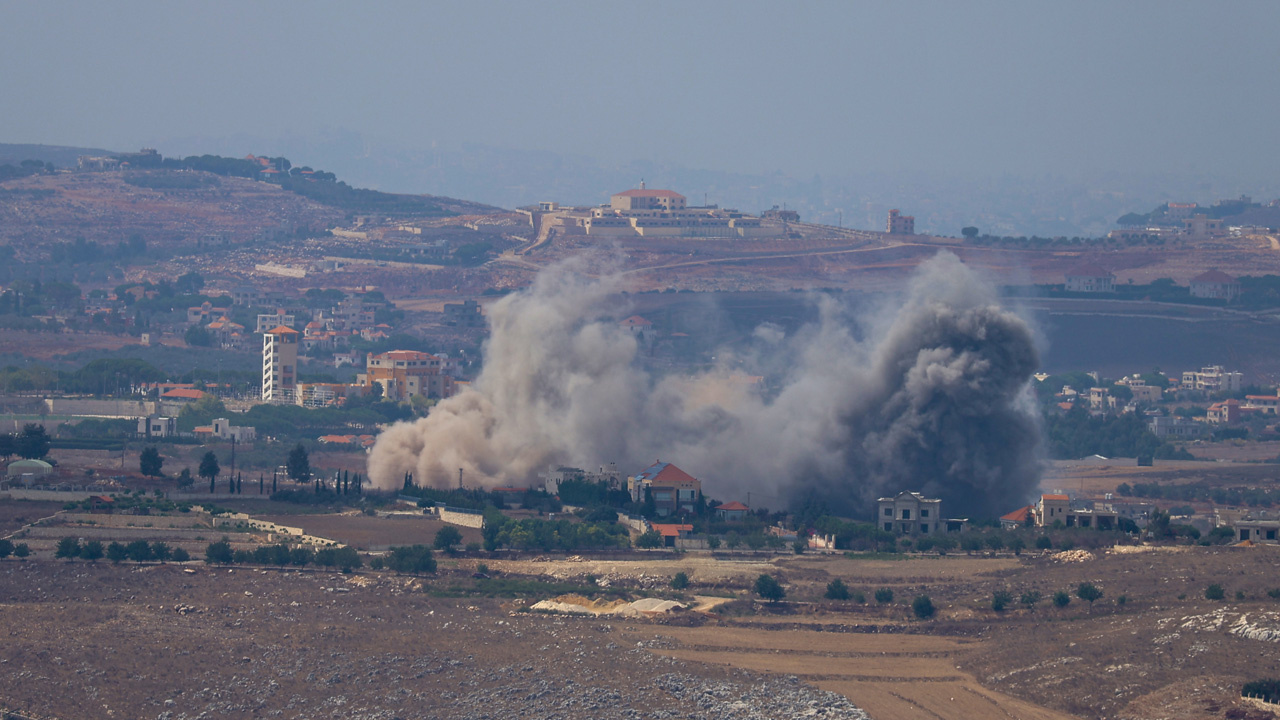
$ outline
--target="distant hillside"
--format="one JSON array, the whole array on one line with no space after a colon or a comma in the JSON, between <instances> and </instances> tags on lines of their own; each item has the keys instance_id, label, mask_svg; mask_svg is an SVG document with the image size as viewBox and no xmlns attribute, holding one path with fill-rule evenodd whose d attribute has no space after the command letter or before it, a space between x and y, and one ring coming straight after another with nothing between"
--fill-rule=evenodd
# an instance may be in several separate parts
<instances>
[{"instance_id":1,"label":"distant hillside","mask_svg":"<svg viewBox=\"0 0 1280 720\"><path fill-rule=\"evenodd\" d=\"M33 144L12 144L0 143L0 165L17 165L24 160L38 160L46 163L50 163L59 168L68 168L77 166L77 158L82 155L111 156L119 153L103 149Z\"/></svg>"}]
</instances>

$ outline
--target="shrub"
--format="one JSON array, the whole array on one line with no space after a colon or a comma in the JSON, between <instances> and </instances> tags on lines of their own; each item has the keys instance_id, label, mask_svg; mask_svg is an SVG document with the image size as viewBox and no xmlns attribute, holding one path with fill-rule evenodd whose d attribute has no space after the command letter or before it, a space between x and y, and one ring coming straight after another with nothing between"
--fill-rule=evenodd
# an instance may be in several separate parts
<instances>
[{"instance_id":1,"label":"shrub","mask_svg":"<svg viewBox=\"0 0 1280 720\"><path fill-rule=\"evenodd\" d=\"M807 548L807 541L802 538L798 538L792 545L794 553L798 555L804 553Z\"/></svg>"},{"instance_id":2,"label":"shrub","mask_svg":"<svg viewBox=\"0 0 1280 720\"><path fill-rule=\"evenodd\" d=\"M437 563L430 549L422 545L415 545L406 547L393 547L385 561L387 567L393 571L405 573L436 573Z\"/></svg>"},{"instance_id":3,"label":"shrub","mask_svg":"<svg viewBox=\"0 0 1280 720\"><path fill-rule=\"evenodd\" d=\"M1013 597L1011 593L1005 590L997 590L993 592L992 609L997 612L1002 612L1009 604L1013 602Z\"/></svg>"},{"instance_id":4,"label":"shrub","mask_svg":"<svg viewBox=\"0 0 1280 720\"><path fill-rule=\"evenodd\" d=\"M708 546L711 550L715 550L719 548L721 544L721 540L718 536L712 535L707 538L707 542Z\"/></svg>"},{"instance_id":5,"label":"shrub","mask_svg":"<svg viewBox=\"0 0 1280 720\"><path fill-rule=\"evenodd\" d=\"M1076 592L1078 598L1090 603L1090 608L1094 602L1103 596L1103 591L1091 583L1087 582L1083 582L1078 585Z\"/></svg>"},{"instance_id":6,"label":"shrub","mask_svg":"<svg viewBox=\"0 0 1280 720\"><path fill-rule=\"evenodd\" d=\"M166 543L159 541L151 543L151 555L156 561L164 562L172 557L172 550Z\"/></svg>"},{"instance_id":7,"label":"shrub","mask_svg":"<svg viewBox=\"0 0 1280 720\"><path fill-rule=\"evenodd\" d=\"M490 570L489 566L485 563L477 563L476 568L476 572L483 574L489 574Z\"/></svg>"},{"instance_id":8,"label":"shrub","mask_svg":"<svg viewBox=\"0 0 1280 720\"><path fill-rule=\"evenodd\" d=\"M637 548L651 549L661 547L663 543L661 535L656 531L650 530L638 536L635 543Z\"/></svg>"},{"instance_id":9,"label":"shrub","mask_svg":"<svg viewBox=\"0 0 1280 720\"><path fill-rule=\"evenodd\" d=\"M833 600L849 600L851 596L850 592L845 583L839 579L833 579L826 587L825 598Z\"/></svg>"},{"instance_id":10,"label":"shrub","mask_svg":"<svg viewBox=\"0 0 1280 720\"><path fill-rule=\"evenodd\" d=\"M186 562L190 560L190 555L187 550L181 547L177 547L172 550L170 554L171 559L176 562Z\"/></svg>"},{"instance_id":11,"label":"shrub","mask_svg":"<svg viewBox=\"0 0 1280 720\"><path fill-rule=\"evenodd\" d=\"M1236 590L1235 597L1237 602L1243 602L1246 598L1245 593L1240 590Z\"/></svg>"},{"instance_id":12,"label":"shrub","mask_svg":"<svg viewBox=\"0 0 1280 720\"><path fill-rule=\"evenodd\" d=\"M1034 590L1023 591L1020 597L1020 602L1029 609L1039 602L1042 594Z\"/></svg>"},{"instance_id":13,"label":"shrub","mask_svg":"<svg viewBox=\"0 0 1280 720\"><path fill-rule=\"evenodd\" d=\"M1122 606L1126 605L1128 601L1127 595L1123 595L1118 596L1116 600L1117 605Z\"/></svg>"},{"instance_id":14,"label":"shrub","mask_svg":"<svg viewBox=\"0 0 1280 720\"><path fill-rule=\"evenodd\" d=\"M153 556L150 544L144 540L136 540L126 545L126 551L129 559L139 562L150 560Z\"/></svg>"},{"instance_id":15,"label":"shrub","mask_svg":"<svg viewBox=\"0 0 1280 720\"><path fill-rule=\"evenodd\" d=\"M892 603L894 599L894 593L892 589L886 588L880 588L875 591L874 596L877 603L882 604Z\"/></svg>"},{"instance_id":16,"label":"shrub","mask_svg":"<svg viewBox=\"0 0 1280 720\"><path fill-rule=\"evenodd\" d=\"M786 593L783 587L773 576L766 574L762 574L757 579L754 585L754 590L756 594L772 603L780 600L784 598Z\"/></svg>"},{"instance_id":17,"label":"shrub","mask_svg":"<svg viewBox=\"0 0 1280 720\"><path fill-rule=\"evenodd\" d=\"M477 542L471 542L466 545L465 549L469 553L478 553L482 548L481 543Z\"/></svg>"},{"instance_id":18,"label":"shrub","mask_svg":"<svg viewBox=\"0 0 1280 720\"><path fill-rule=\"evenodd\" d=\"M1268 596L1273 599L1280 599L1280 588L1274 588L1267 591Z\"/></svg>"},{"instance_id":19,"label":"shrub","mask_svg":"<svg viewBox=\"0 0 1280 720\"><path fill-rule=\"evenodd\" d=\"M1215 583L1208 586L1204 592L1204 599L1218 601L1225 599L1225 592L1221 585Z\"/></svg>"},{"instance_id":20,"label":"shrub","mask_svg":"<svg viewBox=\"0 0 1280 720\"><path fill-rule=\"evenodd\" d=\"M1042 550L1052 549L1053 544L1050 538L1046 535L1043 535L1036 538L1035 545L1036 548Z\"/></svg>"},{"instance_id":21,"label":"shrub","mask_svg":"<svg viewBox=\"0 0 1280 720\"><path fill-rule=\"evenodd\" d=\"M375 557L370 560L369 567L373 570L377 571L383 569L385 565L384 561L382 557Z\"/></svg>"},{"instance_id":22,"label":"shrub","mask_svg":"<svg viewBox=\"0 0 1280 720\"><path fill-rule=\"evenodd\" d=\"M25 543L15 544L13 553L15 557L22 558L26 558L30 553L29 546Z\"/></svg>"},{"instance_id":23,"label":"shrub","mask_svg":"<svg viewBox=\"0 0 1280 720\"><path fill-rule=\"evenodd\" d=\"M0 539L0 559L8 558L7 557L14 553L14 545L9 539Z\"/></svg>"},{"instance_id":24,"label":"shrub","mask_svg":"<svg viewBox=\"0 0 1280 720\"><path fill-rule=\"evenodd\" d=\"M670 586L674 589L681 590L687 588L689 584L689 580L688 576L685 572L681 571L674 576L670 582Z\"/></svg>"},{"instance_id":25,"label":"shrub","mask_svg":"<svg viewBox=\"0 0 1280 720\"><path fill-rule=\"evenodd\" d=\"M866 596L860 591L855 591L851 593L851 600L856 603L861 604L866 604Z\"/></svg>"},{"instance_id":26,"label":"shrub","mask_svg":"<svg viewBox=\"0 0 1280 720\"><path fill-rule=\"evenodd\" d=\"M1071 600L1069 594L1065 591L1060 590L1055 593L1053 597L1053 602L1056 607L1060 608L1064 608L1068 606Z\"/></svg>"},{"instance_id":27,"label":"shrub","mask_svg":"<svg viewBox=\"0 0 1280 720\"><path fill-rule=\"evenodd\" d=\"M454 546L462 541L462 537L460 531L456 528L450 525L446 525L437 532L434 539L433 545L435 549L452 552Z\"/></svg>"},{"instance_id":28,"label":"shrub","mask_svg":"<svg viewBox=\"0 0 1280 720\"><path fill-rule=\"evenodd\" d=\"M919 595L912 601L912 609L915 616L919 619L923 620L932 617L935 613L934 605L928 595Z\"/></svg>"}]
</instances>

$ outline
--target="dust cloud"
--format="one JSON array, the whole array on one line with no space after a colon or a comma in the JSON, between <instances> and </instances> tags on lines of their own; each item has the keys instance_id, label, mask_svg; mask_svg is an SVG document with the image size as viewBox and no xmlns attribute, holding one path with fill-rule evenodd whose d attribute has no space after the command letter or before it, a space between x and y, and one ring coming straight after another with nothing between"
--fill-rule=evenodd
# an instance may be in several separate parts
<instances>
[{"instance_id":1,"label":"dust cloud","mask_svg":"<svg viewBox=\"0 0 1280 720\"><path fill-rule=\"evenodd\" d=\"M987 517L1023 503L1039 483L1040 427L1027 387L1038 364L1032 329L1021 316L1001 306L992 286L945 251L921 265L902 296L878 311L852 317L835 299L819 297L819 322L787 337L777 326L761 326L749 353L719 353L723 366L701 375L655 377L638 366L636 338L617 324L615 293L622 289L618 280L589 278L574 261L542 272L530 288L502 299L489 309L491 331L481 372L469 388L439 403L425 419L393 425L379 436L369 460L369 476L379 488L394 489L410 471L419 483L450 488L461 468L469 486L530 485L551 465L592 467L613 461L632 474L660 457L704 480L704 492L718 499L775 498L773 508L808 500L825 503L835 512L864 516L877 497L908 489L943 498L947 516ZM739 379L757 367L784 368L773 392Z\"/></svg>"}]
</instances>

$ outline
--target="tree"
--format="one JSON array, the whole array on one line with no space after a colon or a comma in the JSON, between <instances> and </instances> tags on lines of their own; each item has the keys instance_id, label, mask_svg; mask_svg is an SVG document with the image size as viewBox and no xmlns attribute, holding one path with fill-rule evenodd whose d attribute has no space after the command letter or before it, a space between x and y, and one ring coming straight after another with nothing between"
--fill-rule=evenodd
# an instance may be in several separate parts
<instances>
[{"instance_id":1,"label":"tree","mask_svg":"<svg viewBox=\"0 0 1280 720\"><path fill-rule=\"evenodd\" d=\"M171 556L172 560L176 562L186 562L191 559L189 553L184 548L179 547L172 549Z\"/></svg>"},{"instance_id":2,"label":"tree","mask_svg":"<svg viewBox=\"0 0 1280 720\"><path fill-rule=\"evenodd\" d=\"M286 465L287 473L290 478L298 482L307 482L311 477L311 471L308 452L306 448L302 443L298 443L290 452L287 458Z\"/></svg>"},{"instance_id":3,"label":"tree","mask_svg":"<svg viewBox=\"0 0 1280 720\"><path fill-rule=\"evenodd\" d=\"M150 544L144 540L136 540L126 545L126 551L130 559L136 562L143 562L152 559L153 556Z\"/></svg>"},{"instance_id":4,"label":"tree","mask_svg":"<svg viewBox=\"0 0 1280 720\"><path fill-rule=\"evenodd\" d=\"M176 279L174 288L177 293L181 295L191 295L197 293L203 288L205 283L204 278L197 272L191 271L180 276Z\"/></svg>"},{"instance_id":5,"label":"tree","mask_svg":"<svg viewBox=\"0 0 1280 720\"><path fill-rule=\"evenodd\" d=\"M210 483L212 493L213 484L221 469L216 456L212 451L207 451L201 460L198 472L200 476L208 480Z\"/></svg>"},{"instance_id":6,"label":"tree","mask_svg":"<svg viewBox=\"0 0 1280 720\"><path fill-rule=\"evenodd\" d=\"M38 459L46 456L50 448L50 439L43 425L34 423L29 423L24 425L23 429L16 439L16 446L17 454L26 459Z\"/></svg>"},{"instance_id":7,"label":"tree","mask_svg":"<svg viewBox=\"0 0 1280 720\"><path fill-rule=\"evenodd\" d=\"M161 541L152 542L150 551L152 558L158 561L163 562L172 557L172 550L167 544Z\"/></svg>"},{"instance_id":8,"label":"tree","mask_svg":"<svg viewBox=\"0 0 1280 720\"><path fill-rule=\"evenodd\" d=\"M219 541L211 543L207 546L205 555L207 564L229 564L233 561L234 555L232 549L228 540L224 539Z\"/></svg>"},{"instance_id":9,"label":"tree","mask_svg":"<svg viewBox=\"0 0 1280 720\"><path fill-rule=\"evenodd\" d=\"M808 544L806 540L802 538L798 538L793 544L793 550L796 555L803 554L806 549Z\"/></svg>"},{"instance_id":10,"label":"tree","mask_svg":"<svg viewBox=\"0 0 1280 720\"><path fill-rule=\"evenodd\" d=\"M70 537L63 537L57 544L55 551L55 558L74 558L80 555L81 548L78 538Z\"/></svg>"},{"instance_id":11,"label":"tree","mask_svg":"<svg viewBox=\"0 0 1280 720\"><path fill-rule=\"evenodd\" d=\"M25 543L17 543L14 548L14 556L20 558L26 558L30 553L29 546Z\"/></svg>"},{"instance_id":12,"label":"tree","mask_svg":"<svg viewBox=\"0 0 1280 720\"><path fill-rule=\"evenodd\" d=\"M1090 603L1090 611L1091 613L1092 604L1103 596L1103 591L1091 583L1087 582L1083 582L1078 585L1076 592L1077 597Z\"/></svg>"},{"instance_id":13,"label":"tree","mask_svg":"<svg viewBox=\"0 0 1280 720\"><path fill-rule=\"evenodd\" d=\"M184 468L179 474L177 478L178 487L188 487L194 484L194 479L189 468Z\"/></svg>"},{"instance_id":14,"label":"tree","mask_svg":"<svg viewBox=\"0 0 1280 720\"><path fill-rule=\"evenodd\" d=\"M162 468L164 458L160 456L158 449L154 446L149 446L144 448L140 455L140 470L143 475L149 477L163 477Z\"/></svg>"},{"instance_id":15,"label":"tree","mask_svg":"<svg viewBox=\"0 0 1280 720\"><path fill-rule=\"evenodd\" d=\"M104 556L104 549L102 543L97 540L90 540L83 544L80 549L80 557L91 562L100 559Z\"/></svg>"},{"instance_id":16,"label":"tree","mask_svg":"<svg viewBox=\"0 0 1280 720\"><path fill-rule=\"evenodd\" d=\"M6 461L17 452L17 445L15 436L6 432L0 435L0 454Z\"/></svg>"},{"instance_id":17,"label":"tree","mask_svg":"<svg viewBox=\"0 0 1280 720\"><path fill-rule=\"evenodd\" d=\"M1023 591L1020 598L1020 602L1029 609L1039 602L1042 594L1037 591L1033 590Z\"/></svg>"},{"instance_id":18,"label":"tree","mask_svg":"<svg viewBox=\"0 0 1280 720\"><path fill-rule=\"evenodd\" d=\"M1068 606L1070 602L1070 596L1066 591L1058 590L1053 597L1053 602L1056 607L1060 608L1064 608Z\"/></svg>"},{"instance_id":19,"label":"tree","mask_svg":"<svg viewBox=\"0 0 1280 720\"><path fill-rule=\"evenodd\" d=\"M1035 548L1042 550L1052 549L1052 540L1046 535L1040 535L1035 542Z\"/></svg>"},{"instance_id":20,"label":"tree","mask_svg":"<svg viewBox=\"0 0 1280 720\"><path fill-rule=\"evenodd\" d=\"M671 580L670 584L673 589L680 590L687 588L690 582L688 575L682 571L676 574Z\"/></svg>"},{"instance_id":21,"label":"tree","mask_svg":"<svg viewBox=\"0 0 1280 720\"><path fill-rule=\"evenodd\" d=\"M831 581L826 587L825 598L833 600L846 600L850 599L850 593L846 584L838 578Z\"/></svg>"},{"instance_id":22,"label":"tree","mask_svg":"<svg viewBox=\"0 0 1280 720\"><path fill-rule=\"evenodd\" d=\"M1221 585L1215 583L1207 587L1204 593L1204 596L1207 600L1220 601L1225 598L1225 591Z\"/></svg>"},{"instance_id":23,"label":"tree","mask_svg":"<svg viewBox=\"0 0 1280 720\"><path fill-rule=\"evenodd\" d=\"M886 588L880 588L875 591L874 596L877 603L884 604L892 603L894 599L894 593L892 589Z\"/></svg>"},{"instance_id":24,"label":"tree","mask_svg":"<svg viewBox=\"0 0 1280 720\"><path fill-rule=\"evenodd\" d=\"M997 612L1002 612L1009 604L1013 602L1013 594L1006 590L997 590L993 592L992 609Z\"/></svg>"},{"instance_id":25,"label":"tree","mask_svg":"<svg viewBox=\"0 0 1280 720\"><path fill-rule=\"evenodd\" d=\"M754 592L761 597L775 603L784 598L786 594L784 589L780 583L772 576L767 574L762 574L756 580L754 586Z\"/></svg>"},{"instance_id":26,"label":"tree","mask_svg":"<svg viewBox=\"0 0 1280 720\"><path fill-rule=\"evenodd\" d=\"M9 539L0 539L0 559L6 558L14 552L14 545Z\"/></svg>"},{"instance_id":27,"label":"tree","mask_svg":"<svg viewBox=\"0 0 1280 720\"><path fill-rule=\"evenodd\" d=\"M458 529L450 525L446 525L437 532L434 539L433 546L435 549L449 552L453 552L455 545L459 544L462 540L462 535Z\"/></svg>"},{"instance_id":28,"label":"tree","mask_svg":"<svg viewBox=\"0 0 1280 720\"><path fill-rule=\"evenodd\" d=\"M648 549L662 547L662 536L656 531L650 530L638 536L635 543L637 548L643 548Z\"/></svg>"},{"instance_id":29,"label":"tree","mask_svg":"<svg viewBox=\"0 0 1280 720\"><path fill-rule=\"evenodd\" d=\"M106 547L106 557L113 563L117 564L128 558L128 554L124 545L118 542L113 541Z\"/></svg>"},{"instance_id":30,"label":"tree","mask_svg":"<svg viewBox=\"0 0 1280 720\"><path fill-rule=\"evenodd\" d=\"M916 597L912 603L912 609L914 614L917 618L922 620L930 618L935 614L935 608L929 596L923 594Z\"/></svg>"},{"instance_id":31,"label":"tree","mask_svg":"<svg viewBox=\"0 0 1280 720\"><path fill-rule=\"evenodd\" d=\"M188 346L203 347L210 347L213 343L213 334L204 328L198 325L193 325L184 332L184 341Z\"/></svg>"},{"instance_id":32,"label":"tree","mask_svg":"<svg viewBox=\"0 0 1280 720\"><path fill-rule=\"evenodd\" d=\"M972 226L966 226L961 229L962 236L971 240L975 238L979 235L979 228Z\"/></svg>"}]
</instances>

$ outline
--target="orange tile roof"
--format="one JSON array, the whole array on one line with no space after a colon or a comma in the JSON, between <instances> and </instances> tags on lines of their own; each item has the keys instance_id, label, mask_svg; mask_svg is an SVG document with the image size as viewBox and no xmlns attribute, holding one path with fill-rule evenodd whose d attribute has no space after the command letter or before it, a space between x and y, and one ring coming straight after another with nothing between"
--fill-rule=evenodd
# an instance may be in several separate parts
<instances>
[{"instance_id":1,"label":"orange tile roof","mask_svg":"<svg viewBox=\"0 0 1280 720\"><path fill-rule=\"evenodd\" d=\"M1057 501L1069 500L1069 496L1064 494L1042 494L1042 500L1059 500Z\"/></svg>"},{"instance_id":2,"label":"orange tile roof","mask_svg":"<svg viewBox=\"0 0 1280 720\"><path fill-rule=\"evenodd\" d=\"M295 335L299 333L295 330L283 325L281 325L271 330L267 331L267 334L279 334L288 335L292 334Z\"/></svg>"},{"instance_id":3,"label":"orange tile roof","mask_svg":"<svg viewBox=\"0 0 1280 720\"><path fill-rule=\"evenodd\" d=\"M720 511L749 511L749 507L737 501L726 503L716 507L715 510Z\"/></svg>"},{"instance_id":4,"label":"orange tile roof","mask_svg":"<svg viewBox=\"0 0 1280 720\"><path fill-rule=\"evenodd\" d=\"M160 397L171 399L188 399L197 400L203 397L205 393L199 390L192 388L183 388L179 387L166 392Z\"/></svg>"},{"instance_id":5,"label":"orange tile roof","mask_svg":"<svg viewBox=\"0 0 1280 720\"><path fill-rule=\"evenodd\" d=\"M1021 524L1027 521L1029 513L1032 511L1033 507L1029 505L1002 516L1001 516L1000 520L1014 522Z\"/></svg>"}]
</instances>

